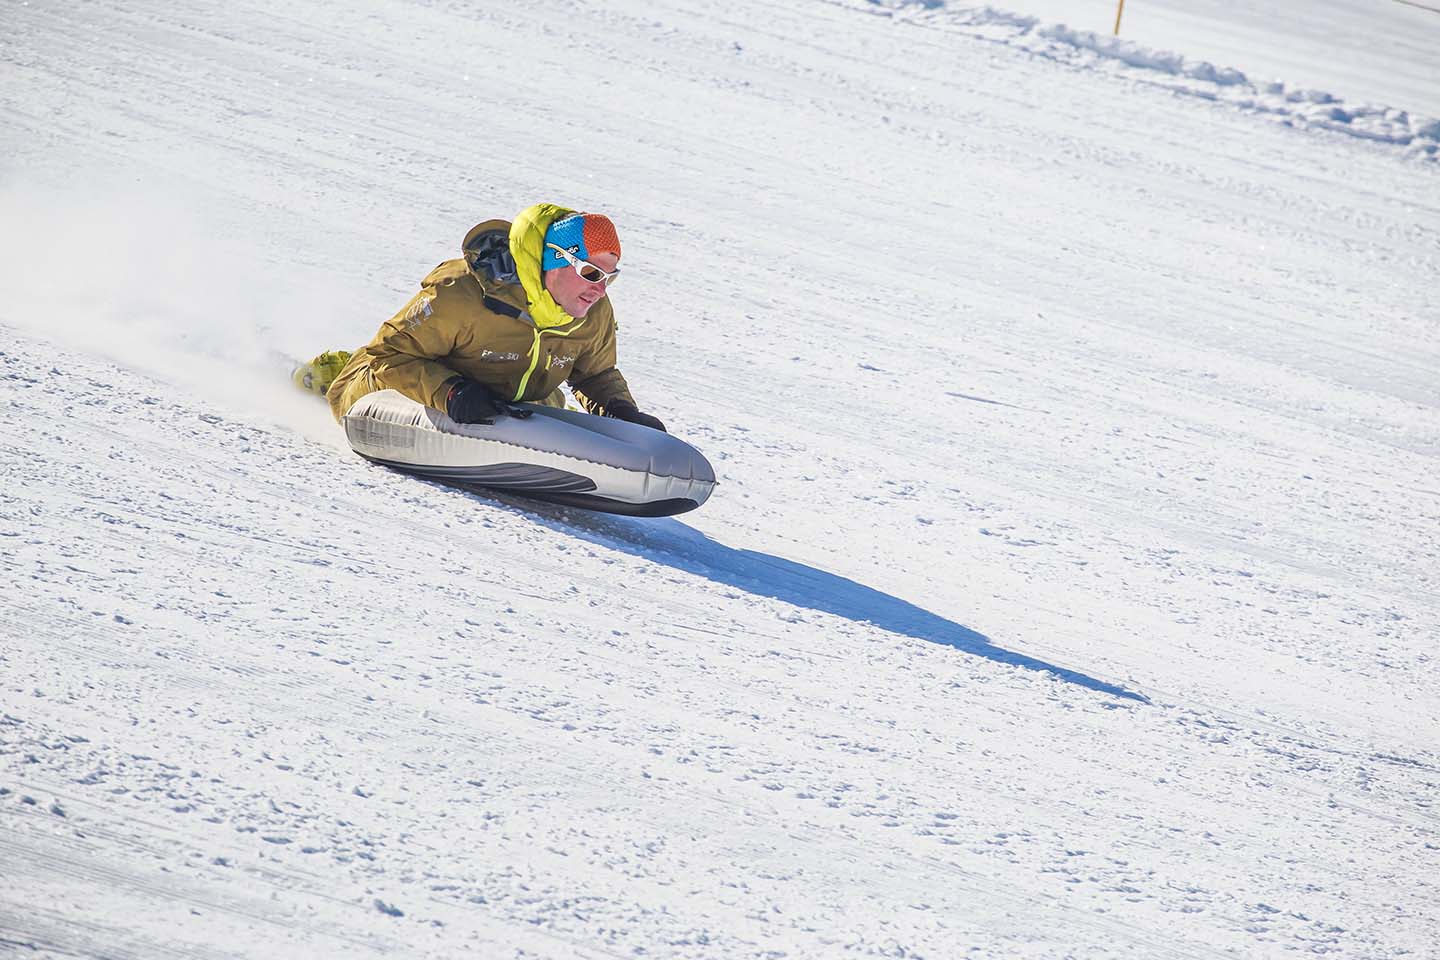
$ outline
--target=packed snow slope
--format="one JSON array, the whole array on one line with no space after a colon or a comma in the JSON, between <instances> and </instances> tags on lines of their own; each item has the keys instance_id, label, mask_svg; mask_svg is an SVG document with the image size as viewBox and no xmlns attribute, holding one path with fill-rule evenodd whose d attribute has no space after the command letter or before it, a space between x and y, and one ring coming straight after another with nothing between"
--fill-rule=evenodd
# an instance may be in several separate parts
<instances>
[{"instance_id":1,"label":"packed snow slope","mask_svg":"<svg viewBox=\"0 0 1440 960\"><path fill-rule=\"evenodd\" d=\"M1396 107L1440 117L1440 61L1434 53L1440 10L1436 0L1245 0L1129 0L1121 11L1118 43L1134 45L1137 51L1167 52L1245 72L1257 81L1284 83L1294 90L1342 95L1351 104ZM988 11L991 16L1017 12L1038 33L1053 32L1062 25L1074 31L1093 33L1112 43L1118 0L1012 0L1005 11ZM946 8L946 3L930 3L930 8ZM969 6L951 2L951 10Z\"/></svg>"},{"instance_id":2,"label":"packed snow slope","mask_svg":"<svg viewBox=\"0 0 1440 960\"><path fill-rule=\"evenodd\" d=\"M1007 957L1422 957L1440 944L1440 685L1435 662L1440 625L1440 177L1432 102L1406 100L1435 69L1440 16L1400 3L1271 4L1268 18L1211 19L1151 44L1031 10L844 0L467 4L385 0L370 5L97 1L4 5L0 60L0 954L27 957ZM701 511L665 520L621 519L460 492L390 473L353 457L321 403L290 389L278 358L363 343L475 222L540 200L607 211L621 227L626 275L614 288L623 368L642 404L712 458L722 485ZM1330 20L1416 41L1387 47L1391 73L1349 54L1366 42L1313 30L1320 6Z\"/></svg>"}]
</instances>

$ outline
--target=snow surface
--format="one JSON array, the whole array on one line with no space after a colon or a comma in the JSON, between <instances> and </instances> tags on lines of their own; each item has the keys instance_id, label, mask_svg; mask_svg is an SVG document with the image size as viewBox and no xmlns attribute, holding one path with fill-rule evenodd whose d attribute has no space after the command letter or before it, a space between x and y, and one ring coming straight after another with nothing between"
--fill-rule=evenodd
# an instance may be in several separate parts
<instances>
[{"instance_id":1,"label":"snow surface","mask_svg":"<svg viewBox=\"0 0 1440 960\"><path fill-rule=\"evenodd\" d=\"M1005 9L881 0L446 3L26 3L9 2L0 34L0 954L30 957L1283 957L1431 957L1440 938L1440 600L1440 169L1436 154L1438 15L1409 4L1332 0L1255 7L1130 0L1119 41L1100 2L1064 18L1040 0ZM623 519L463 493L373 468L351 454L322 404L289 388L275 358L361 344L475 222L539 200L606 210L622 228L627 277L614 288L624 369L642 403L713 459L722 485L702 511L666 520Z\"/></svg>"},{"instance_id":2,"label":"snow surface","mask_svg":"<svg viewBox=\"0 0 1440 960\"><path fill-rule=\"evenodd\" d=\"M1241 69L1262 83L1282 82L1293 88L1329 92L1357 103L1397 106L1440 117L1440 57L1435 53L1440 5L1434 0L1245 0L1126 0L1121 19L1119 40L1153 52L1182 51L1186 57ZM1114 32L1117 0L1011 0L1009 7L1041 22L1036 27L1067 25L1070 29L1110 37Z\"/></svg>"}]
</instances>

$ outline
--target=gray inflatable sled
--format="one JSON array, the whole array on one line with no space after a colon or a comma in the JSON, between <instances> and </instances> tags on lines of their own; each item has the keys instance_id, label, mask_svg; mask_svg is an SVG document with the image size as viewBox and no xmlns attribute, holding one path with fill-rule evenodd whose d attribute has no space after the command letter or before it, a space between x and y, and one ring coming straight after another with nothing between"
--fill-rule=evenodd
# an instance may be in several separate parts
<instances>
[{"instance_id":1,"label":"gray inflatable sled","mask_svg":"<svg viewBox=\"0 0 1440 960\"><path fill-rule=\"evenodd\" d=\"M707 500L717 481L712 467L702 454L677 437L630 422L533 404L520 404L534 412L529 418L503 417L491 425L461 424L388 388L360 398L342 419L348 440L355 452L370 461L430 479L464 487L486 488L598 511L639 516L668 516L695 509Z\"/></svg>"}]
</instances>

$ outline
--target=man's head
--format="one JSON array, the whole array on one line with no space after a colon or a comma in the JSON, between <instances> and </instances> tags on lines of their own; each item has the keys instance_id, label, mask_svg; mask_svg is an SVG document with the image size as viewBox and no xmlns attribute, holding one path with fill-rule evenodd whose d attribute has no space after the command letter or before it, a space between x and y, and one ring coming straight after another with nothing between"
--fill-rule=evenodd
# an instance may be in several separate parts
<instances>
[{"instance_id":1,"label":"man's head","mask_svg":"<svg viewBox=\"0 0 1440 960\"><path fill-rule=\"evenodd\" d=\"M581 318L605 295L607 286L617 275L621 249L615 227L608 217L594 213L576 213L554 221L546 230L541 264L544 287L570 317Z\"/></svg>"}]
</instances>

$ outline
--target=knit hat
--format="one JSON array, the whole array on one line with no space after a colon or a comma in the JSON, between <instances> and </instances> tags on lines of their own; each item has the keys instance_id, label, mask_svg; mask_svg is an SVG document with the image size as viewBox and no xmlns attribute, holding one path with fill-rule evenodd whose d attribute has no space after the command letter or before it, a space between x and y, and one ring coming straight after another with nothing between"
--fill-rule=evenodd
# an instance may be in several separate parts
<instances>
[{"instance_id":1,"label":"knit hat","mask_svg":"<svg viewBox=\"0 0 1440 960\"><path fill-rule=\"evenodd\" d=\"M545 270L568 267L568 262L547 245L554 244L568 251L579 259L588 260L602 252L612 253L618 258L621 254L621 248L614 225L606 215L595 213L574 213L552 222L546 230L541 267Z\"/></svg>"}]
</instances>

